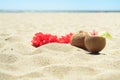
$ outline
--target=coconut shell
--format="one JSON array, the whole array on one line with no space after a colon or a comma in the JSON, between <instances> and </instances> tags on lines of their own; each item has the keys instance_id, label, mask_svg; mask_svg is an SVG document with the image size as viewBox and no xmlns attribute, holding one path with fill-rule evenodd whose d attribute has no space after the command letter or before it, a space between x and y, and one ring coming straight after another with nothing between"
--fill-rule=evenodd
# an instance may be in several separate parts
<instances>
[{"instance_id":1,"label":"coconut shell","mask_svg":"<svg viewBox=\"0 0 120 80\"><path fill-rule=\"evenodd\" d=\"M105 47L106 43L106 39L104 37L96 36L88 36L90 37L86 37L85 40L85 45L88 51L94 53L98 53L99 52Z\"/></svg>"},{"instance_id":2,"label":"coconut shell","mask_svg":"<svg viewBox=\"0 0 120 80\"><path fill-rule=\"evenodd\" d=\"M71 37L70 44L77 47L87 50L86 49L84 42L85 38L86 37L90 35L88 33L83 31L79 31L79 32L75 34Z\"/></svg>"}]
</instances>

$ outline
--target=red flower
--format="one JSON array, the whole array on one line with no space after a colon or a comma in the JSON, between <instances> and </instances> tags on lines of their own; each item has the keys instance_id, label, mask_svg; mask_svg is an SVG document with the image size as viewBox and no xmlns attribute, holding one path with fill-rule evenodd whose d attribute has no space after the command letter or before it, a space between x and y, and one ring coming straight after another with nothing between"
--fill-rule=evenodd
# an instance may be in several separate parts
<instances>
[{"instance_id":1,"label":"red flower","mask_svg":"<svg viewBox=\"0 0 120 80\"><path fill-rule=\"evenodd\" d=\"M97 33L94 29L93 32L90 32L91 37L92 36L94 36L98 35L98 31Z\"/></svg>"},{"instance_id":2,"label":"red flower","mask_svg":"<svg viewBox=\"0 0 120 80\"><path fill-rule=\"evenodd\" d=\"M35 36L34 36L32 41L31 41L33 46L36 47L38 47L42 45L55 42L58 43L70 43L70 39L72 35L72 33L65 35L67 36L61 36L63 37L59 38L55 35L48 34L44 34L41 32L37 33L36 32Z\"/></svg>"},{"instance_id":3,"label":"red flower","mask_svg":"<svg viewBox=\"0 0 120 80\"><path fill-rule=\"evenodd\" d=\"M70 43L71 36L74 34L70 33L66 35L61 37L61 38L58 39L58 42L61 43L67 43L65 44Z\"/></svg>"}]
</instances>

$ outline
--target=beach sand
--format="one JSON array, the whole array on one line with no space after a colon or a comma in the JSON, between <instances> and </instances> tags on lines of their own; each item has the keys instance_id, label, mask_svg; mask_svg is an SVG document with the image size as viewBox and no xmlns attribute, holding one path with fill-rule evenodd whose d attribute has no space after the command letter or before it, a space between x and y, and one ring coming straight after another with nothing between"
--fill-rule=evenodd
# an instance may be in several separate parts
<instances>
[{"instance_id":1,"label":"beach sand","mask_svg":"<svg viewBox=\"0 0 120 80\"><path fill-rule=\"evenodd\" d=\"M0 80L120 80L120 48L119 43L120 45L120 13L0 13ZM99 32L106 31L107 31L112 34L113 39L107 41L106 47L100 52L100 55L93 55L88 52L76 47L72 46L69 44L65 44L53 43L44 45L37 48L33 47L31 44L32 37L33 37L35 33L39 32L48 33L54 34L59 36L67 34L70 32L74 33L80 31L78 30L82 30L90 32L90 31L95 30Z\"/></svg>"}]
</instances>

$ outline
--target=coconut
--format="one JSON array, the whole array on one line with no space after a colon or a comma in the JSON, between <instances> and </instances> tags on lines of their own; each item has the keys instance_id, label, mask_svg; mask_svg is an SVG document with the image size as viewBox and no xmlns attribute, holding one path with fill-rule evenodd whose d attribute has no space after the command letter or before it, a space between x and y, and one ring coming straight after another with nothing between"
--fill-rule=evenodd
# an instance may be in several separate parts
<instances>
[{"instance_id":1,"label":"coconut","mask_svg":"<svg viewBox=\"0 0 120 80\"><path fill-rule=\"evenodd\" d=\"M94 53L98 53L99 52L105 47L106 43L106 39L104 37L96 36L88 36L90 37L86 37L85 40L85 45L88 51Z\"/></svg>"},{"instance_id":2,"label":"coconut","mask_svg":"<svg viewBox=\"0 0 120 80\"><path fill-rule=\"evenodd\" d=\"M88 33L83 31L79 31L78 33L72 35L74 36L71 37L70 44L72 45L86 50L86 48L84 42L85 37L89 36L89 34Z\"/></svg>"}]
</instances>

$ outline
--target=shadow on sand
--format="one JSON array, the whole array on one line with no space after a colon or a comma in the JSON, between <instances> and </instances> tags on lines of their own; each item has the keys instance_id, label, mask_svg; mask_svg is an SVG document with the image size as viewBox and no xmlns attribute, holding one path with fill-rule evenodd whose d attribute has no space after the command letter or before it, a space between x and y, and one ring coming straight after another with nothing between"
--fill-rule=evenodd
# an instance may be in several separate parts
<instances>
[{"instance_id":1,"label":"shadow on sand","mask_svg":"<svg viewBox=\"0 0 120 80\"><path fill-rule=\"evenodd\" d=\"M94 53L90 52L86 54L95 55L107 55L104 53L96 53L98 52Z\"/></svg>"}]
</instances>

